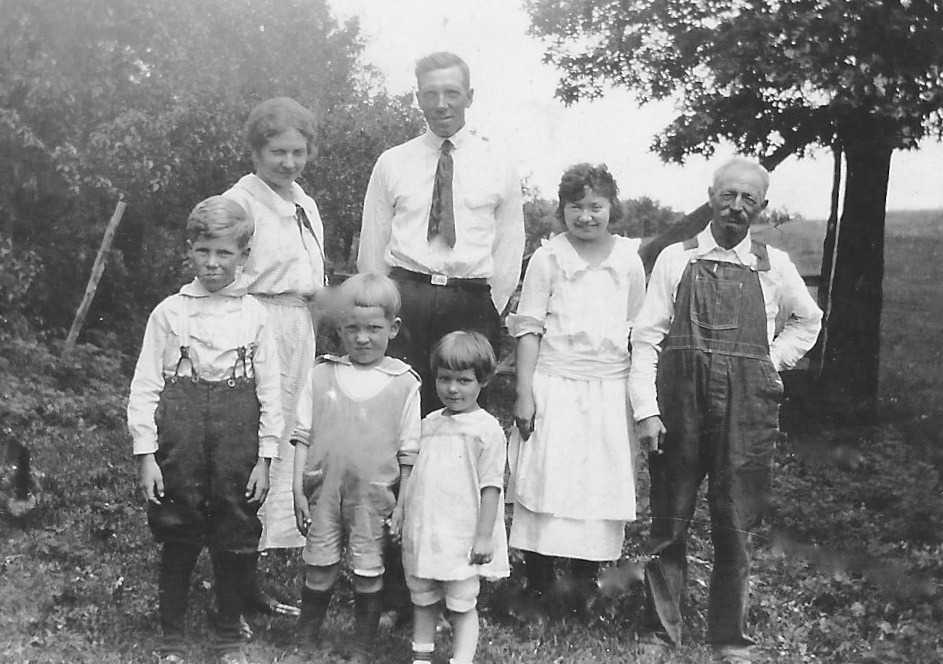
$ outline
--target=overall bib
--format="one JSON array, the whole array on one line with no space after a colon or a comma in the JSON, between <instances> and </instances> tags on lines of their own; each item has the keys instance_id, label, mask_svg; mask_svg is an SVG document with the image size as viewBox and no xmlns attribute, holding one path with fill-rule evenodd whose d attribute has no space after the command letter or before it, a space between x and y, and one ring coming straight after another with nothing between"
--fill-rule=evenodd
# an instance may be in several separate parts
<instances>
[{"instance_id":1,"label":"overall bib","mask_svg":"<svg viewBox=\"0 0 943 664\"><path fill-rule=\"evenodd\" d=\"M693 515L699 487L706 474L714 558L709 598L708 638L715 645L748 645L753 642L745 635L751 531L759 524L768 503L772 452L779 435L778 422L783 385L770 359L765 304L758 273L771 269L765 244L754 242L755 267L696 258L689 263L678 286L673 319L659 360L656 379L660 413L667 431L661 455L650 455L653 548L662 567L664 591L653 593L658 615L680 615L680 600L686 584L686 531ZM684 243L687 250L697 247L696 239ZM658 603L671 602L670 607L658 607Z\"/></svg>"},{"instance_id":2,"label":"overall bib","mask_svg":"<svg viewBox=\"0 0 943 664\"><path fill-rule=\"evenodd\" d=\"M164 652L173 652L181 649L190 576L202 547L209 547L214 569L217 610L215 646L221 651L237 648L240 641L238 622L242 609L240 589L257 548L262 526L256 514L260 505L245 499L245 486L258 457L260 407L253 378L248 376L252 350L241 345L227 381L208 381L200 379L189 355L188 312L180 332L180 355L173 375L166 379L155 416L158 432L158 449L154 456L162 471L165 493L159 505L148 503L148 522L156 540L164 544L159 582L161 623L164 635ZM180 375L183 363L190 364L190 376Z\"/></svg>"}]
</instances>

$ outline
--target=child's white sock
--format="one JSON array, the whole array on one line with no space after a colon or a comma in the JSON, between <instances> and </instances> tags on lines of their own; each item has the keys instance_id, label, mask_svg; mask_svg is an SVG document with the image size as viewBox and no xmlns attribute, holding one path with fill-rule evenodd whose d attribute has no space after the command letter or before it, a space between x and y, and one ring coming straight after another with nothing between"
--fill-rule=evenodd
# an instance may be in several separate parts
<instances>
[{"instance_id":1,"label":"child's white sock","mask_svg":"<svg viewBox=\"0 0 943 664\"><path fill-rule=\"evenodd\" d=\"M454 658L450 658L449 663L450 664L473 664L473 660L461 661L457 660Z\"/></svg>"},{"instance_id":2,"label":"child's white sock","mask_svg":"<svg viewBox=\"0 0 943 664\"><path fill-rule=\"evenodd\" d=\"M434 643L420 643L412 642L413 660L413 664L429 664L432 660L434 649Z\"/></svg>"}]
</instances>

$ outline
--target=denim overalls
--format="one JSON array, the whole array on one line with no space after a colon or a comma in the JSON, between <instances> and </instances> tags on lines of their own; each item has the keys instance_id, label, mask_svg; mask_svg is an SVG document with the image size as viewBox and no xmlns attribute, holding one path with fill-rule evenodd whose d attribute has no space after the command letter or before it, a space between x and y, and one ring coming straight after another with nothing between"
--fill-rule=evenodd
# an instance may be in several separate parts
<instances>
[{"instance_id":1,"label":"denim overalls","mask_svg":"<svg viewBox=\"0 0 943 664\"><path fill-rule=\"evenodd\" d=\"M750 531L758 525L768 503L772 451L779 436L778 421L783 385L770 359L765 304L758 273L771 269L766 246L754 240L751 250L755 257L755 267L698 258L688 264L677 289L673 319L659 359L656 379L660 413L667 431L661 455L651 455L653 548L659 555L675 616L686 581L686 531L694 510L700 482L707 476L712 539L715 553L709 600L708 637L714 645L748 645L753 642L745 635L750 553ZM697 247L696 238L683 244L688 251Z\"/></svg>"}]
</instances>

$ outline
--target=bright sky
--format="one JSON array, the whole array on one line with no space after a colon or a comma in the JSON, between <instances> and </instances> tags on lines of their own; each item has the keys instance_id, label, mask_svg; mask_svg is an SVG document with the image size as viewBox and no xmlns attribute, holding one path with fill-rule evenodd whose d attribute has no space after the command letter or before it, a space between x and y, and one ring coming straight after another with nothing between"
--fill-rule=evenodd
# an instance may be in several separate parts
<instances>
[{"instance_id":1,"label":"bright sky","mask_svg":"<svg viewBox=\"0 0 943 664\"><path fill-rule=\"evenodd\" d=\"M528 17L517 0L328 0L339 20L358 15L366 42L365 61L383 72L390 92L414 90L413 67L419 57L435 50L450 50L462 56L470 65L475 101L468 114L468 124L509 147L518 156L520 172L548 198L554 198L560 175L567 166L582 161L607 163L625 198L647 195L678 210L690 211L706 200L706 191L714 166L733 152L721 146L712 161L692 157L684 166L665 164L648 150L653 136L674 116L670 104L639 106L626 91L612 90L603 100L566 107L553 96L558 75L555 69L541 62L541 43L527 35ZM832 164L830 153L822 151L812 158L787 160L774 172L769 197L772 208L784 207L812 219L828 216ZM939 174L943 159L943 144L926 142L920 151L894 153L888 199L888 209L943 208L943 183Z\"/></svg>"}]
</instances>

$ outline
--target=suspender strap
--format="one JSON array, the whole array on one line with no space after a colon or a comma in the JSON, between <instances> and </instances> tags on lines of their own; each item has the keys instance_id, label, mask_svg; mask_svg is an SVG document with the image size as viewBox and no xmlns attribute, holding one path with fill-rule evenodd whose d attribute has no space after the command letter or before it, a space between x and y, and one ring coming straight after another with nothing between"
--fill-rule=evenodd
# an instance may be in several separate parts
<instances>
[{"instance_id":1,"label":"suspender strap","mask_svg":"<svg viewBox=\"0 0 943 664\"><path fill-rule=\"evenodd\" d=\"M751 253L755 256L756 260L755 266L752 268L754 271L763 272L771 270L767 246L759 240L751 238ZM683 250L690 251L695 249L700 245L696 236L683 241Z\"/></svg>"}]
</instances>

